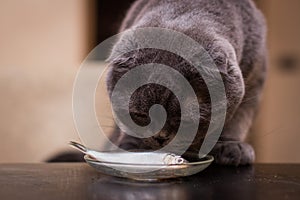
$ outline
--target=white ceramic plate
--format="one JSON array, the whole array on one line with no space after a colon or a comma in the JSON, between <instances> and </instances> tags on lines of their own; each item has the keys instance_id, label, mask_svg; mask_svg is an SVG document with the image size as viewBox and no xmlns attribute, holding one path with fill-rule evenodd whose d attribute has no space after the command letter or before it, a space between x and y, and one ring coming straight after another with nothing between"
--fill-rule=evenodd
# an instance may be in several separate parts
<instances>
[{"instance_id":1,"label":"white ceramic plate","mask_svg":"<svg viewBox=\"0 0 300 200\"><path fill-rule=\"evenodd\" d=\"M135 164L121 163L103 162L96 160L92 158L85 154L84 158L88 164L100 172L108 175L127 178L132 179L144 181L156 181L161 179L165 179L181 177L188 176L195 174L203 170L209 166L214 160L212 156L208 155L197 162L190 162L185 164L169 165L151 165Z\"/></svg>"}]
</instances>

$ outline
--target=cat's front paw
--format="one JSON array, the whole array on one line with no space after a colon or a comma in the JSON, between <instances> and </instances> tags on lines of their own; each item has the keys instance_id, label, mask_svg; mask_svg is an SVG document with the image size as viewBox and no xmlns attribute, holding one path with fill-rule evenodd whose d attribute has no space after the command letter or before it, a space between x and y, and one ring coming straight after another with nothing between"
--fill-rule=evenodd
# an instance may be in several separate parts
<instances>
[{"instance_id":1,"label":"cat's front paw","mask_svg":"<svg viewBox=\"0 0 300 200\"><path fill-rule=\"evenodd\" d=\"M220 141L215 146L211 153L214 157L217 164L228 165L232 165L236 166L241 165L246 165L251 164L254 162L255 158L255 154L254 150L250 144L242 142L238 142Z\"/></svg>"}]
</instances>

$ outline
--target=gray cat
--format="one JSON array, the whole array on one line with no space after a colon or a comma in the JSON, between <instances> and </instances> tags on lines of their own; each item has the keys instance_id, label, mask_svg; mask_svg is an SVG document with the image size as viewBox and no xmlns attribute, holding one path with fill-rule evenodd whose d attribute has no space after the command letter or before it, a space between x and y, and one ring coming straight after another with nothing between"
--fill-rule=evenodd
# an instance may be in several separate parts
<instances>
[{"instance_id":1,"label":"gray cat","mask_svg":"<svg viewBox=\"0 0 300 200\"><path fill-rule=\"evenodd\" d=\"M244 165L254 163L255 155L253 147L244 141L251 126L257 109L266 74L266 30L264 17L251 0L137 0L130 9L122 24L120 31L132 28L157 27L171 29L185 34L201 44L213 59L221 74L225 87L227 99L227 109L225 125L219 140L210 154L214 155L216 163L227 165ZM167 122L159 133L149 138L143 139L133 138L117 128L111 140L121 147L128 150L135 149L147 149L155 150L161 148L173 139L178 129L180 121L180 107L178 101L172 92L163 86L151 84L140 88L132 95L129 108L132 119L139 125L147 125L150 121L148 114L150 107L154 104L160 104L164 106L167 112ZM205 119L200 121L198 132L193 143L183 156L190 160L194 158L202 143L210 120L210 100L207 87L202 79L185 60L171 53L155 49L145 49L128 53L112 61L107 82L108 90L110 94L118 81L126 72L138 65L155 62L171 66L185 76L199 97L201 118ZM127 48L128 43L123 43L119 41L114 47L113 51L121 51Z\"/></svg>"}]
</instances>

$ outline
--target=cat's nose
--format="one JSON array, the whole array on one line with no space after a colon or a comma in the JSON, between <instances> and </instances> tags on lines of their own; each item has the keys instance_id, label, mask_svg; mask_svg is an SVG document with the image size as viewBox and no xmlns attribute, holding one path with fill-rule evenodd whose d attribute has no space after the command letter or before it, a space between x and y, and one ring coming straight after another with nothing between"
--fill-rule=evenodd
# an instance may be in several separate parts
<instances>
[{"instance_id":1,"label":"cat's nose","mask_svg":"<svg viewBox=\"0 0 300 200\"><path fill-rule=\"evenodd\" d=\"M167 131L162 130L154 136L156 139L164 140L168 139L168 135Z\"/></svg>"},{"instance_id":2,"label":"cat's nose","mask_svg":"<svg viewBox=\"0 0 300 200\"><path fill-rule=\"evenodd\" d=\"M163 145L168 139L168 135L167 131L160 131L159 133L154 136L155 140L161 145Z\"/></svg>"},{"instance_id":3,"label":"cat's nose","mask_svg":"<svg viewBox=\"0 0 300 200\"><path fill-rule=\"evenodd\" d=\"M168 136L168 135L167 131L161 131L158 133L158 137L166 139Z\"/></svg>"}]
</instances>

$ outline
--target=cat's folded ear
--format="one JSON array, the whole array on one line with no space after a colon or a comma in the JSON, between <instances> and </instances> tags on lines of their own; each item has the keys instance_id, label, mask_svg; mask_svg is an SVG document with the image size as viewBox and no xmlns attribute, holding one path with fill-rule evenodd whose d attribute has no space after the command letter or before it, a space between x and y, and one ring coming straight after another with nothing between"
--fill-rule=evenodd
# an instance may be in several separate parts
<instances>
[{"instance_id":1,"label":"cat's folded ear","mask_svg":"<svg viewBox=\"0 0 300 200\"><path fill-rule=\"evenodd\" d=\"M229 41L223 38L217 38L219 39L215 40L211 46L212 47L208 50L210 55L221 74L228 75L232 68L239 68L237 60L236 52L234 48L229 42Z\"/></svg>"},{"instance_id":2,"label":"cat's folded ear","mask_svg":"<svg viewBox=\"0 0 300 200\"><path fill-rule=\"evenodd\" d=\"M210 46L207 50L210 56L222 77L222 81L225 87L225 91L228 99L228 110L234 110L240 104L244 96L245 92L245 85L243 77L242 72L239 65L236 51L233 45L223 38L216 38Z\"/></svg>"}]
</instances>

